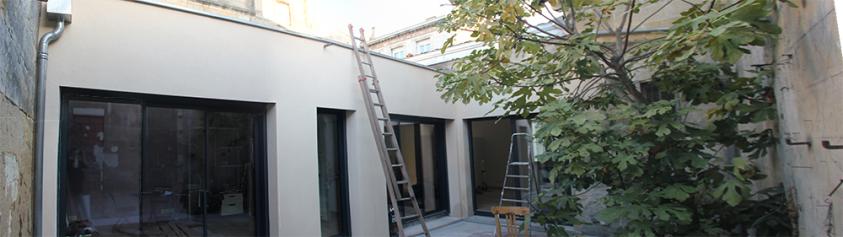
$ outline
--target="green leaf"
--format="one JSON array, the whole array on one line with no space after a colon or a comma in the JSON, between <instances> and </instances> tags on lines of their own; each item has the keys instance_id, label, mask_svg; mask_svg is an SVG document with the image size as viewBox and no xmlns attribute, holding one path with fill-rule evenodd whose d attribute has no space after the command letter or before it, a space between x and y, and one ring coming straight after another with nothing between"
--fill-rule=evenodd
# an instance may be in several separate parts
<instances>
[{"instance_id":1,"label":"green leaf","mask_svg":"<svg viewBox=\"0 0 843 237\"><path fill-rule=\"evenodd\" d=\"M743 200L743 196L740 191L742 185L736 180L729 180L716 188L713 193L714 196L720 198L728 204L733 207L738 205Z\"/></svg>"},{"instance_id":2,"label":"green leaf","mask_svg":"<svg viewBox=\"0 0 843 237\"><path fill-rule=\"evenodd\" d=\"M671 131L667 126L663 125L659 127L655 134L659 137L663 137L670 134L671 132Z\"/></svg>"},{"instance_id":3,"label":"green leaf","mask_svg":"<svg viewBox=\"0 0 843 237\"><path fill-rule=\"evenodd\" d=\"M661 197L669 199L673 199L679 201L684 201L691 196L689 194L695 190L691 187L679 184L677 185L672 185L665 188L661 191L659 193Z\"/></svg>"},{"instance_id":4,"label":"green leaf","mask_svg":"<svg viewBox=\"0 0 843 237\"><path fill-rule=\"evenodd\" d=\"M598 213L597 217L602 221L611 223L617 220L623 215L625 215L626 211L626 209L617 207L607 207Z\"/></svg>"},{"instance_id":5,"label":"green leaf","mask_svg":"<svg viewBox=\"0 0 843 237\"><path fill-rule=\"evenodd\" d=\"M440 49L440 53L443 54L446 52L447 48L453 45L456 35L452 35L445 41Z\"/></svg>"}]
</instances>

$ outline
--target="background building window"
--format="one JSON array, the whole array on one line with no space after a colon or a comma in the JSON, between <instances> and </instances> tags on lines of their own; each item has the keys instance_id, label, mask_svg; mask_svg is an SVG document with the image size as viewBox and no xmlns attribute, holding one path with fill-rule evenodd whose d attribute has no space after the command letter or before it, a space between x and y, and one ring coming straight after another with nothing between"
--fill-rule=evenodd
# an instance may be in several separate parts
<instances>
[{"instance_id":1,"label":"background building window","mask_svg":"<svg viewBox=\"0 0 843 237\"><path fill-rule=\"evenodd\" d=\"M418 55L419 54L423 54L432 51L432 46L431 41L428 37L427 39L420 40L416 42Z\"/></svg>"},{"instance_id":2,"label":"background building window","mask_svg":"<svg viewBox=\"0 0 843 237\"><path fill-rule=\"evenodd\" d=\"M403 59L406 57L406 54L403 46L399 46L401 47L396 47L391 49L391 53L394 58Z\"/></svg>"},{"instance_id":3,"label":"background building window","mask_svg":"<svg viewBox=\"0 0 843 237\"><path fill-rule=\"evenodd\" d=\"M283 26L288 27L292 26L292 18L291 7L289 3L285 1L279 0L274 0L272 1L264 1L263 10L263 17L279 25Z\"/></svg>"}]
</instances>

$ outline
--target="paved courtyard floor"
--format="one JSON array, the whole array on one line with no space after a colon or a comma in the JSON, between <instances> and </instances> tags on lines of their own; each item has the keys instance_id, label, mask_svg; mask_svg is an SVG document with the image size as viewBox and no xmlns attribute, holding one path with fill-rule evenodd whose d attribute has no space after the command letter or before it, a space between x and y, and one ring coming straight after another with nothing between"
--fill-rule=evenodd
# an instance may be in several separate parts
<instances>
[{"instance_id":1,"label":"paved courtyard floor","mask_svg":"<svg viewBox=\"0 0 843 237\"><path fill-rule=\"evenodd\" d=\"M459 219L452 217L443 217L428 221L428 225L431 229L431 236L436 237L495 237L495 225L494 218L482 216L473 216L465 219ZM546 235L542 230L540 226L533 224L530 228L532 237L545 237ZM414 225L407 228L407 233L411 233L413 234L408 236L424 236L422 235L414 235L422 233L419 225Z\"/></svg>"}]
</instances>

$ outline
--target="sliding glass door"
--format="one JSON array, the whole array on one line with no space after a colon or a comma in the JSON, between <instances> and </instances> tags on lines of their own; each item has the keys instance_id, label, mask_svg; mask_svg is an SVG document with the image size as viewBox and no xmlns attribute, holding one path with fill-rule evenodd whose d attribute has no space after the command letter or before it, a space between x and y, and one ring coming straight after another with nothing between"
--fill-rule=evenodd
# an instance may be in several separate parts
<instances>
[{"instance_id":1,"label":"sliding glass door","mask_svg":"<svg viewBox=\"0 0 843 237\"><path fill-rule=\"evenodd\" d=\"M444 137L444 121L436 119L392 115L393 126L402 154L413 190L418 201L420 210L426 215L447 213L448 209L447 174ZM401 208L403 215L408 216L416 214L410 202L404 202Z\"/></svg>"},{"instance_id":2,"label":"sliding glass door","mask_svg":"<svg viewBox=\"0 0 843 237\"><path fill-rule=\"evenodd\" d=\"M264 160L259 151L261 138L258 125L262 123L260 110L251 111L183 105L178 98L166 98L175 102L170 105L159 103L164 99L131 94L110 99L75 95L65 97L63 124L61 207L64 236L91 235L100 236L251 236L260 234L265 219L264 202L264 175L257 163ZM216 104L216 101L190 100L194 104Z\"/></svg>"}]
</instances>

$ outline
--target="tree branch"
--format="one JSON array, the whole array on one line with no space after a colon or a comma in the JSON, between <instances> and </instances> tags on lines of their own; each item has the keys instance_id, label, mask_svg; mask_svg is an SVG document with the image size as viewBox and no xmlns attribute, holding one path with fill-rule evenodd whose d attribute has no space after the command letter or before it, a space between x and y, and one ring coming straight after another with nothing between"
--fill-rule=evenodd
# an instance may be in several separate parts
<instances>
[{"instance_id":1,"label":"tree branch","mask_svg":"<svg viewBox=\"0 0 843 237\"><path fill-rule=\"evenodd\" d=\"M628 48L631 29L633 14L636 3L636 0L631 0L630 3L630 9L628 23L626 29L626 33L624 45L623 49L620 54L619 57L623 57L626 53L627 48Z\"/></svg>"},{"instance_id":2,"label":"tree branch","mask_svg":"<svg viewBox=\"0 0 843 237\"><path fill-rule=\"evenodd\" d=\"M675 0L669 0L663 5L636 25L633 29L632 31L634 32L646 22L655 15L660 12Z\"/></svg>"}]
</instances>

